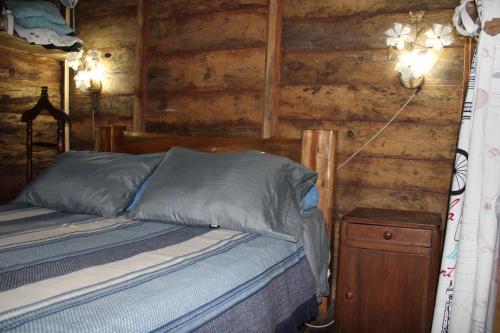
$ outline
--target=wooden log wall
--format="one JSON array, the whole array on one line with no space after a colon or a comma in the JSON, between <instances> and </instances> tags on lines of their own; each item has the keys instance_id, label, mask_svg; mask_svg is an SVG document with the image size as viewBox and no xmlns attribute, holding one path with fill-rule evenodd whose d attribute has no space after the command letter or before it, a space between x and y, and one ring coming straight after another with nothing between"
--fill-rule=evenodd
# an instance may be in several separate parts
<instances>
[{"instance_id":1,"label":"wooden log wall","mask_svg":"<svg viewBox=\"0 0 500 333\"><path fill-rule=\"evenodd\" d=\"M91 0L79 3L76 22L79 33L86 42L86 48L97 48L112 55L107 63L112 84L105 85L98 112L98 122L131 124L134 86L140 86L141 103L136 104L142 125L147 131L168 132L186 135L262 136L264 123L265 94L269 84L266 79L269 32L269 0L208 1L162 0L120 1L101 2ZM429 25L435 22L449 24L457 0L395 1L391 0L335 1L311 0L273 0L279 11L277 47L279 76L276 107L271 116L277 119L274 131L280 137L299 138L302 128L336 128L339 132L339 164L343 161L383 126L413 92L400 86L394 63L387 60L384 32L395 22L407 22L409 10L422 9L426 11L424 24ZM358 206L421 210L445 213L461 111L464 58L463 39L457 37L454 45L446 50L432 74L427 76L424 88L393 123L357 157L339 171L337 193L337 214L341 215ZM89 142L90 97L77 94L72 103L72 141L75 146ZM135 59L134 46L137 40L137 1L141 11L144 33L142 59ZM144 73L134 74L134 64L144 69Z\"/></svg>"},{"instance_id":2,"label":"wooden log wall","mask_svg":"<svg viewBox=\"0 0 500 333\"><path fill-rule=\"evenodd\" d=\"M268 0L211 1L149 0L146 19L148 21L146 54L144 60L146 73L144 111L143 115L146 130L168 132L189 135L214 135L260 137L262 129L265 67L267 39Z\"/></svg>"},{"instance_id":3,"label":"wooden log wall","mask_svg":"<svg viewBox=\"0 0 500 333\"><path fill-rule=\"evenodd\" d=\"M50 100L56 106L61 106L61 97L62 67L59 61L37 56L21 51L11 50L0 45L0 203L6 203L15 197L25 185L25 168L26 162L25 135L26 125L20 121L21 113L29 109L36 104L40 96L42 86L48 86ZM56 142L56 124L50 116L41 115L34 124L34 141ZM48 165L55 156L55 150L50 150L38 148L34 148L33 155L34 174Z\"/></svg>"},{"instance_id":4,"label":"wooden log wall","mask_svg":"<svg viewBox=\"0 0 500 333\"><path fill-rule=\"evenodd\" d=\"M87 0L79 2L76 9L75 20L77 35L84 40L84 50L94 49L99 51L101 61L106 70L101 94L98 99L98 105L95 120L96 127L100 125L115 124L124 125L131 128L133 121L133 113L135 81L133 78L135 69L137 33L137 0L112 0L106 1ZM93 150L91 117L92 107L90 94L76 89L73 84L71 89L70 106L71 124L70 129L71 149L84 150Z\"/></svg>"},{"instance_id":5,"label":"wooden log wall","mask_svg":"<svg viewBox=\"0 0 500 333\"><path fill-rule=\"evenodd\" d=\"M408 1L373 0L355 1L283 0L279 2L281 39L280 48L278 102L276 132L280 137L298 138L302 128L313 127L334 128L339 130L339 145L340 163L372 136L399 108L412 93L400 86L393 62L387 61L384 32L396 21L406 22L409 10L426 9L425 24L436 22L449 24L456 0L432 1L428 0ZM144 67L140 116L147 131L169 132L187 135L261 136L263 127L266 60L268 46L269 0L207 1L161 0L142 0L140 9L144 11L144 51L140 63ZM463 40L458 37L453 47L447 49L433 73L427 77L425 87L394 123L356 158L339 172L337 198L337 213L342 214L357 206L425 210L444 213L446 209L452 166L460 119L464 60ZM116 115L128 123L131 113L132 81L140 79L131 75L134 37L135 1L129 1L122 7L115 0L102 5L95 0L80 4L80 33L89 47L108 49L113 45L129 55L118 64L123 69L113 80L117 82L116 94L101 98L100 114L112 121ZM73 117L82 114L82 121L88 121L88 109L83 112L72 109ZM76 98L75 103L89 107ZM121 12L110 14L119 7Z\"/></svg>"},{"instance_id":6,"label":"wooden log wall","mask_svg":"<svg viewBox=\"0 0 500 333\"><path fill-rule=\"evenodd\" d=\"M339 132L339 163L341 163L383 126L413 93L400 85L394 63L387 61L384 33L395 22L407 22L409 9L426 9L424 24L430 25L433 21L449 25L457 0L430 1L404 1L372 0L356 1L288 0L283 3L283 19L281 83L279 106L278 135L285 137L298 137L302 128L318 127L336 128ZM444 214L446 210L455 148L460 122L464 60L463 39L458 38L452 48L447 49L432 74L427 76L424 88L393 123L357 157L339 171L337 182L337 215L341 215L357 206L430 211Z\"/></svg>"}]
</instances>

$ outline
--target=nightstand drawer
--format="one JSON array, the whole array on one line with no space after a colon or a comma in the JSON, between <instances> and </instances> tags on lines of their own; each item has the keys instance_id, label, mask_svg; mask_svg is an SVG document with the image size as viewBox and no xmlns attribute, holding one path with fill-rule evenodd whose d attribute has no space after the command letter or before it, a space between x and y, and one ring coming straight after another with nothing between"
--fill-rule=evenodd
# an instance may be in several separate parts
<instances>
[{"instance_id":1,"label":"nightstand drawer","mask_svg":"<svg viewBox=\"0 0 500 333\"><path fill-rule=\"evenodd\" d=\"M349 223L347 226L347 239L354 241L367 241L398 245L404 245L424 247L431 247L432 243L431 239L433 231L429 230L403 228L384 226Z\"/></svg>"}]
</instances>

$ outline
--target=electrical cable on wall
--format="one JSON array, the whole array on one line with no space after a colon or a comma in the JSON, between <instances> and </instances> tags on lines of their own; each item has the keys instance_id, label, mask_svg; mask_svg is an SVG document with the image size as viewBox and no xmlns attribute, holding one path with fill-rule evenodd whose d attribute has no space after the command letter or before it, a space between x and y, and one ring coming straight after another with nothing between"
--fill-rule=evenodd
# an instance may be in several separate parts
<instances>
[{"instance_id":1,"label":"electrical cable on wall","mask_svg":"<svg viewBox=\"0 0 500 333\"><path fill-rule=\"evenodd\" d=\"M355 157L374 140L392 123L407 106L418 93L422 90L422 86L419 86L398 111L394 115L391 119L389 119L383 127L378 131L366 142L342 163L336 169L339 170L347 164ZM433 72L440 60L440 58L438 58L434 66L429 72L429 74Z\"/></svg>"},{"instance_id":2,"label":"electrical cable on wall","mask_svg":"<svg viewBox=\"0 0 500 333\"><path fill-rule=\"evenodd\" d=\"M381 134L398 116L406 107L411 101L422 89L421 87L418 87L405 103L394 115L387 123L364 144L353 153L350 157L337 167L337 170L339 170L352 160L355 157L367 146Z\"/></svg>"},{"instance_id":3,"label":"electrical cable on wall","mask_svg":"<svg viewBox=\"0 0 500 333\"><path fill-rule=\"evenodd\" d=\"M335 323L335 319L333 319L333 320L325 324L321 325L315 325L307 323L304 324L308 327L315 328L325 328L330 326Z\"/></svg>"}]
</instances>

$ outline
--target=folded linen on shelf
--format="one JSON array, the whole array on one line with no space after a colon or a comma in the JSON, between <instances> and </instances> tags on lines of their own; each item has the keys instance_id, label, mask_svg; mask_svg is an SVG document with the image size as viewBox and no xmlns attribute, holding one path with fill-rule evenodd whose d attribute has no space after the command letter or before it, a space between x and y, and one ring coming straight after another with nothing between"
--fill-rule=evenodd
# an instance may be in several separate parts
<instances>
[{"instance_id":1,"label":"folded linen on shelf","mask_svg":"<svg viewBox=\"0 0 500 333\"><path fill-rule=\"evenodd\" d=\"M18 25L15 25L15 32L21 37L25 39L30 43L41 45L53 45L57 47L67 47L72 46L77 43L83 44L83 42L80 38L73 36L61 35L51 30L38 28L39 29L26 29Z\"/></svg>"}]
</instances>

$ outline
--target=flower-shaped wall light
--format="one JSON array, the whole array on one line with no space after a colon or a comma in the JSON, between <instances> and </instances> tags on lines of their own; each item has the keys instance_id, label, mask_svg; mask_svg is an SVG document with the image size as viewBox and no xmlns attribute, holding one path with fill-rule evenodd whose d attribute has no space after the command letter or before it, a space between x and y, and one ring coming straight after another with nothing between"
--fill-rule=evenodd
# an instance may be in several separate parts
<instances>
[{"instance_id":1,"label":"flower-shaped wall light","mask_svg":"<svg viewBox=\"0 0 500 333\"><path fill-rule=\"evenodd\" d=\"M449 26L445 26L438 24L434 24L433 27L425 32L426 39L425 46L432 48L438 51L442 50L444 46L448 46L453 43L452 28Z\"/></svg>"},{"instance_id":2,"label":"flower-shaped wall light","mask_svg":"<svg viewBox=\"0 0 500 333\"><path fill-rule=\"evenodd\" d=\"M407 43L413 42L413 39L411 35L411 28L400 23L394 23L393 28L386 31L386 36L388 36L386 42L388 46L396 47L399 51L400 50L404 49Z\"/></svg>"},{"instance_id":3,"label":"flower-shaped wall light","mask_svg":"<svg viewBox=\"0 0 500 333\"><path fill-rule=\"evenodd\" d=\"M430 29L420 28L424 14L423 10L416 12L410 12L410 18L409 23L405 24L399 23L394 23L392 28L385 32L390 59L397 57L397 63L395 68L400 74L400 80L403 86L410 89L419 87L423 83L425 74L432 68L438 58L444 47L451 45L453 42L452 27L435 23Z\"/></svg>"},{"instance_id":4,"label":"flower-shaped wall light","mask_svg":"<svg viewBox=\"0 0 500 333\"><path fill-rule=\"evenodd\" d=\"M89 92L91 96L91 103L92 107L91 111L92 137L92 142L95 142L95 116L97 112L98 104L98 96L100 95L102 88L102 84L105 74L104 68L100 61L99 52L95 50L89 50L86 54L84 61L82 61L84 51L72 53L68 58L68 65L76 71L76 75L74 77L75 83L77 88L84 92Z\"/></svg>"},{"instance_id":5,"label":"flower-shaped wall light","mask_svg":"<svg viewBox=\"0 0 500 333\"><path fill-rule=\"evenodd\" d=\"M70 65L74 69L76 68L77 72L74 78L77 88L85 92L87 91L100 93L102 86L102 81L104 78L104 69L100 61L99 55L98 51L94 50L88 50L84 62L80 61L83 56L83 53L73 55L75 56L71 60Z\"/></svg>"}]
</instances>

